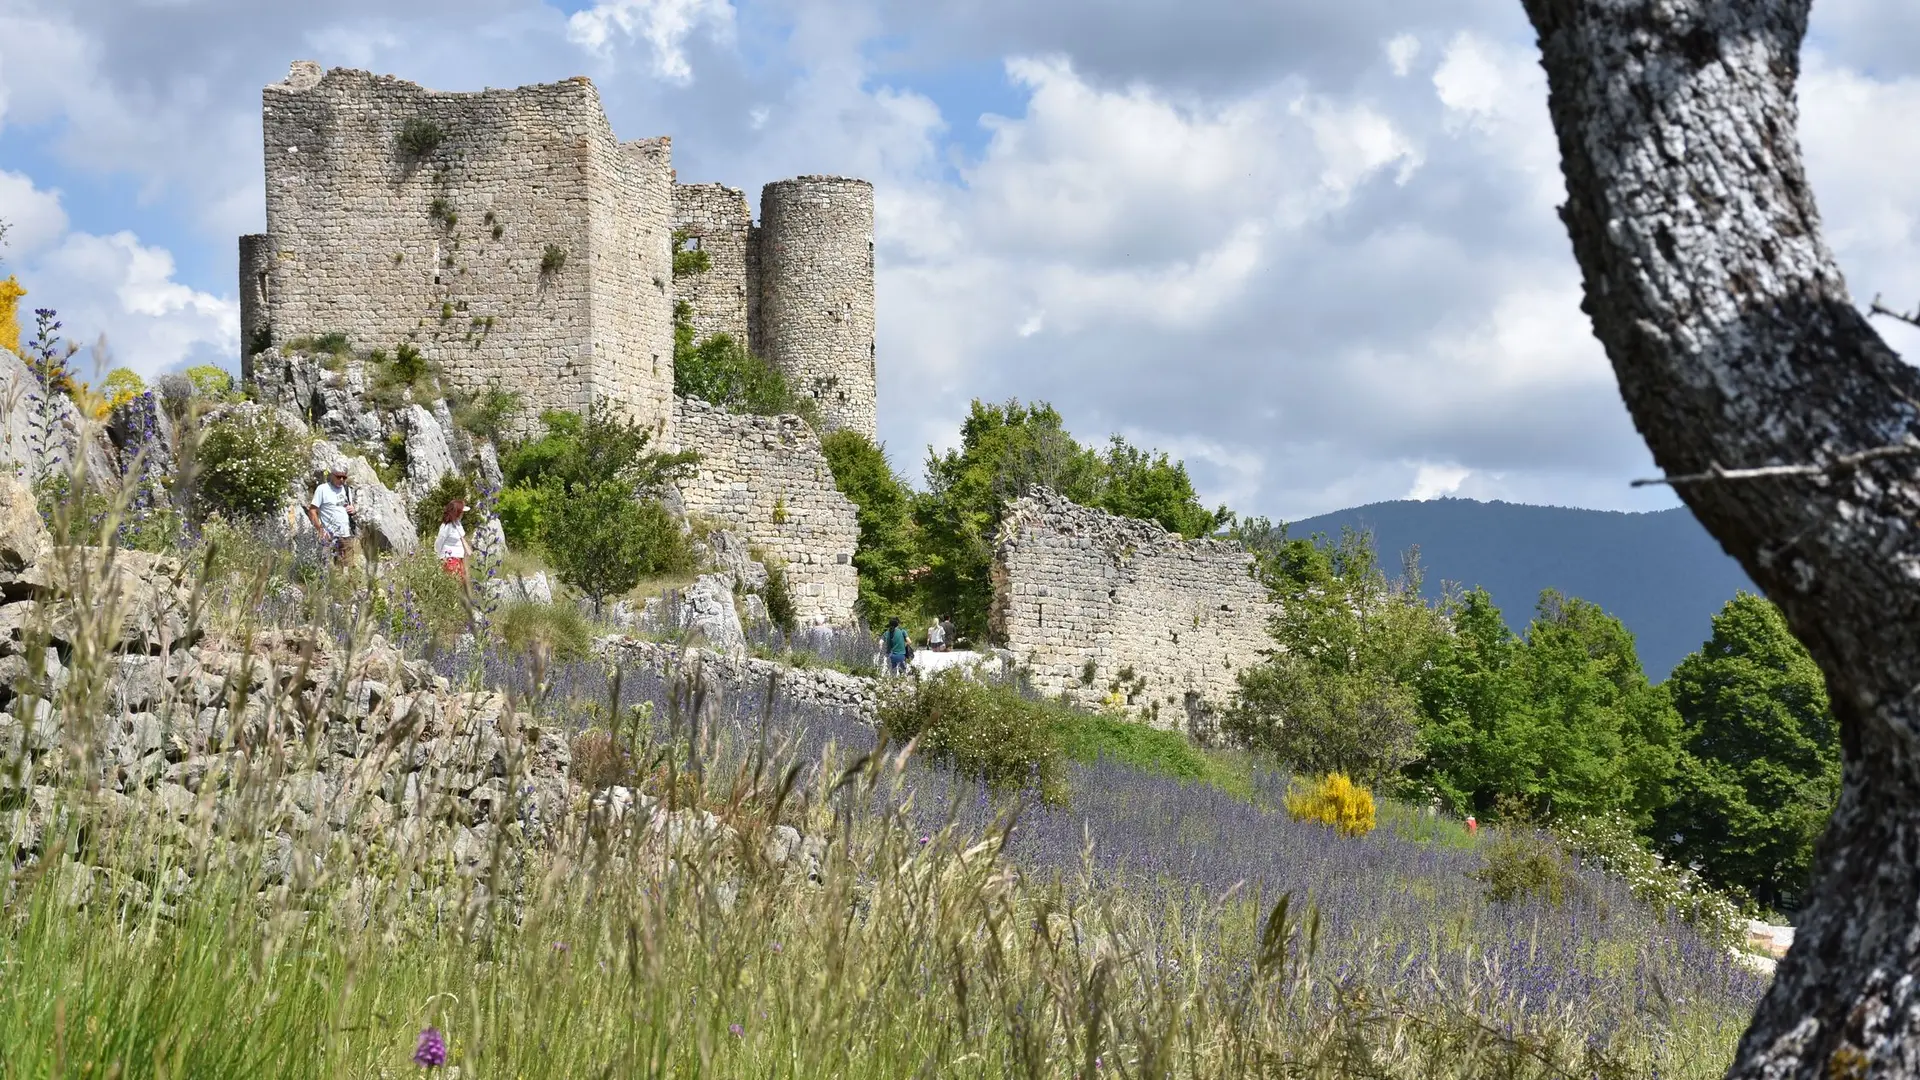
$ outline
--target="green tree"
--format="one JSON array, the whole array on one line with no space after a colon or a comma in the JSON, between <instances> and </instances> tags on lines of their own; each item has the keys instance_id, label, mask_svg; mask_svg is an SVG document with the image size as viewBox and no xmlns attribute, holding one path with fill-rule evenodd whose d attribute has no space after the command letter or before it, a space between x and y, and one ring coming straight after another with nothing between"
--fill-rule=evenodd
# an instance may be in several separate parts
<instances>
[{"instance_id":1,"label":"green tree","mask_svg":"<svg viewBox=\"0 0 1920 1080\"><path fill-rule=\"evenodd\" d=\"M1237 697L1222 720L1222 729L1233 739L1272 753L1295 771L1311 774L1340 772L1372 786L1396 780L1401 769L1420 756L1419 702L1407 687L1378 673L1333 671L1301 658L1280 655L1240 673Z\"/></svg>"},{"instance_id":2,"label":"green tree","mask_svg":"<svg viewBox=\"0 0 1920 1080\"><path fill-rule=\"evenodd\" d=\"M1183 462L1171 461L1166 453L1140 450L1115 434L1104 457L1104 477L1097 506L1114 514L1156 521L1170 531L1193 539L1208 534L1231 518L1225 507L1209 512L1201 506Z\"/></svg>"},{"instance_id":3,"label":"green tree","mask_svg":"<svg viewBox=\"0 0 1920 1080\"><path fill-rule=\"evenodd\" d=\"M1681 718L1683 744L1673 775L1673 797L1651 829L1655 841L1679 861L1699 866L1702 875L1719 885L1742 887L1767 906L1791 909L1810 879L1813 848L1836 804L1841 780L1839 735L1822 674L1772 602L1741 592L1713 619L1711 639L1680 663L1665 685Z\"/></svg>"},{"instance_id":4,"label":"green tree","mask_svg":"<svg viewBox=\"0 0 1920 1080\"><path fill-rule=\"evenodd\" d=\"M925 468L929 491L916 500L914 517L920 528L928 567L924 587L931 607L951 613L961 634L983 638L992 597L990 574L993 545L1007 503L1042 485L1085 505L1097 505L1102 471L1101 457L1078 444L1064 428L1061 415L1046 403L990 405L975 400L961 430L961 446L944 454L930 454Z\"/></svg>"},{"instance_id":5,"label":"green tree","mask_svg":"<svg viewBox=\"0 0 1920 1080\"><path fill-rule=\"evenodd\" d=\"M810 398L794 392L784 374L765 360L752 354L743 343L723 332L696 342L690 305L683 301L675 303L674 392L680 396L697 398L734 412L758 415L799 414L817 429L820 425L817 404Z\"/></svg>"},{"instance_id":6,"label":"green tree","mask_svg":"<svg viewBox=\"0 0 1920 1080\"><path fill-rule=\"evenodd\" d=\"M543 539L545 549L561 579L593 600L597 607L606 596L621 594L634 587L645 576L682 568L690 562L685 538L678 524L656 499L637 500L630 488L614 481L589 485L576 484L550 503L548 525Z\"/></svg>"},{"instance_id":7,"label":"green tree","mask_svg":"<svg viewBox=\"0 0 1920 1080\"><path fill-rule=\"evenodd\" d=\"M1415 683L1421 697L1426 755L1411 774L1460 809L1484 814L1513 799L1546 816L1574 816L1621 810L1643 824L1661 803L1679 725L1663 690L1648 684L1625 626L1591 603L1546 591L1524 639L1511 634L1486 592L1477 589L1448 602L1445 613L1451 626Z\"/></svg>"},{"instance_id":8,"label":"green tree","mask_svg":"<svg viewBox=\"0 0 1920 1080\"><path fill-rule=\"evenodd\" d=\"M838 489L856 505L860 539L853 559L858 572L860 613L871 623L879 623L890 616L908 617L917 613L917 589L913 574L922 564L917 528L912 517L912 492L893 472L882 449L858 431L842 430L822 437L822 446Z\"/></svg>"}]
</instances>

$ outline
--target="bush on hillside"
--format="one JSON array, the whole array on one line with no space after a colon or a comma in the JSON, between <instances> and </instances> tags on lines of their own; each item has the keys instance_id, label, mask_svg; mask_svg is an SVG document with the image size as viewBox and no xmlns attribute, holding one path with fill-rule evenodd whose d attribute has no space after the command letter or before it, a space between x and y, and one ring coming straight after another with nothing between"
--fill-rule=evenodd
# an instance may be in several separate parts
<instances>
[{"instance_id":1,"label":"bush on hillside","mask_svg":"<svg viewBox=\"0 0 1920 1080\"><path fill-rule=\"evenodd\" d=\"M919 614L914 574L925 562L919 543L919 533L912 517L913 493L892 470L882 449L859 431L843 430L824 435L820 441L837 489L855 504L859 535L853 561L858 573L858 609L869 625L883 625L889 617L911 618Z\"/></svg>"},{"instance_id":2,"label":"bush on hillside","mask_svg":"<svg viewBox=\"0 0 1920 1080\"><path fill-rule=\"evenodd\" d=\"M219 513L231 518L259 517L276 511L287 497L292 483L307 466L305 445L295 432L270 412L255 410L225 416L209 425L196 451L197 500L202 513Z\"/></svg>"},{"instance_id":3,"label":"bush on hillside","mask_svg":"<svg viewBox=\"0 0 1920 1080\"><path fill-rule=\"evenodd\" d=\"M457 472L450 472L420 498L412 512L417 535L424 539L434 535L442 523L443 514L448 503L457 497L468 504L461 524L470 533L485 522L475 504L474 485L465 476Z\"/></svg>"},{"instance_id":4,"label":"bush on hillside","mask_svg":"<svg viewBox=\"0 0 1920 1080\"><path fill-rule=\"evenodd\" d=\"M761 415L799 414L816 430L821 426L817 403L811 398L795 392L782 371L749 351L745 344L728 334L718 333L696 342L691 306L683 301L675 304L674 323L674 393L679 396L696 398L737 413Z\"/></svg>"},{"instance_id":5,"label":"bush on hillside","mask_svg":"<svg viewBox=\"0 0 1920 1080\"><path fill-rule=\"evenodd\" d=\"M527 600L516 600L505 605L494 617L493 624L509 651L518 655L544 654L548 662L584 661L591 652L592 629L587 619L575 605L563 603L543 603Z\"/></svg>"},{"instance_id":6,"label":"bush on hillside","mask_svg":"<svg viewBox=\"0 0 1920 1080\"><path fill-rule=\"evenodd\" d=\"M897 744L917 739L920 752L996 790L1011 791L1032 784L1046 801L1064 804L1067 794L1062 750L1053 730L1051 706L1024 698L1012 687L981 683L951 668L919 681L898 680L885 685L876 719L886 739Z\"/></svg>"},{"instance_id":7,"label":"bush on hillside","mask_svg":"<svg viewBox=\"0 0 1920 1080\"><path fill-rule=\"evenodd\" d=\"M1483 866L1473 876L1484 885L1486 898L1501 905L1535 901L1551 906L1558 906L1577 894L1582 887L1573 861L1566 851L1548 835L1529 829L1519 829L1503 833L1486 846Z\"/></svg>"},{"instance_id":8,"label":"bush on hillside","mask_svg":"<svg viewBox=\"0 0 1920 1080\"><path fill-rule=\"evenodd\" d=\"M1744 895L1725 893L1713 887L1690 868L1667 861L1650 849L1648 841L1635 832L1632 822L1623 814L1615 813L1558 822L1551 829L1556 838L1585 864L1625 883L1637 899L1660 912L1669 912L1692 924L1705 936L1725 946L1737 946L1745 941L1746 918L1753 906Z\"/></svg>"},{"instance_id":9,"label":"bush on hillside","mask_svg":"<svg viewBox=\"0 0 1920 1080\"><path fill-rule=\"evenodd\" d=\"M1286 810L1296 820L1314 822L1330 826L1344 836L1362 836L1372 831L1376 823L1375 804L1372 794L1366 787L1356 784L1347 776L1337 772L1328 774L1304 788L1290 790L1285 798Z\"/></svg>"},{"instance_id":10,"label":"bush on hillside","mask_svg":"<svg viewBox=\"0 0 1920 1080\"><path fill-rule=\"evenodd\" d=\"M1407 688L1376 673L1331 670L1289 655L1280 655L1238 673L1238 694L1221 722L1225 734L1244 745L1269 752L1295 771L1312 774L1341 773L1375 785L1392 781L1407 764L1418 759L1420 740L1418 701Z\"/></svg>"},{"instance_id":11,"label":"bush on hillside","mask_svg":"<svg viewBox=\"0 0 1920 1080\"><path fill-rule=\"evenodd\" d=\"M217 366L208 364L188 367L183 373L197 396L219 404L238 400L240 395L236 391L232 374Z\"/></svg>"},{"instance_id":12,"label":"bush on hillside","mask_svg":"<svg viewBox=\"0 0 1920 1080\"><path fill-rule=\"evenodd\" d=\"M647 576L691 569L693 561L689 543L676 521L657 499L636 499L626 485L605 482L589 486L577 485L548 505L542 547L560 578L599 604L605 597L626 592Z\"/></svg>"},{"instance_id":13,"label":"bush on hillside","mask_svg":"<svg viewBox=\"0 0 1920 1080\"><path fill-rule=\"evenodd\" d=\"M391 561L375 595L375 614L391 636L423 636L435 642L447 642L467 630L471 624L472 614L468 589L461 579L444 571L438 558L430 548L424 547L410 555Z\"/></svg>"}]
</instances>

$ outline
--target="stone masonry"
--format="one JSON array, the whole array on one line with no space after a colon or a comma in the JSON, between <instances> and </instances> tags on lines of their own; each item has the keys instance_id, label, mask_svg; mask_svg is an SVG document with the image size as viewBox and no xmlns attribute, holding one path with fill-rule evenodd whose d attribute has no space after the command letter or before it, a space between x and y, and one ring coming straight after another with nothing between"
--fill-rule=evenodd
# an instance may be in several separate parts
<instances>
[{"instance_id":1,"label":"stone masonry","mask_svg":"<svg viewBox=\"0 0 1920 1080\"><path fill-rule=\"evenodd\" d=\"M668 140L616 141L592 83L582 78L512 90L443 94L398 79L302 62L263 94L268 229L264 237L242 238L243 341L251 348L340 332L356 350L416 346L455 385L479 390L496 381L523 394L529 425L543 408L583 409L604 400L661 431L672 419L671 248L672 172Z\"/></svg>"},{"instance_id":2,"label":"stone masonry","mask_svg":"<svg viewBox=\"0 0 1920 1080\"><path fill-rule=\"evenodd\" d=\"M1080 506L1043 488L1009 506L995 547L992 631L1030 672L1033 688L1050 696L1063 694L1082 706L1117 705L1159 727L1208 733L1211 715L1226 705L1235 690L1236 673L1253 664L1272 646L1267 624L1275 611L1262 584L1254 577L1254 559L1237 544L1212 540L1187 541L1154 522L1120 517Z\"/></svg>"},{"instance_id":3,"label":"stone masonry","mask_svg":"<svg viewBox=\"0 0 1920 1080\"><path fill-rule=\"evenodd\" d=\"M827 430L851 429L877 438L873 194L868 181L828 176L806 176L765 185L761 195L762 224L755 226L742 191L716 184L679 185L674 192L674 229L684 236L683 246L707 252L710 268L679 279L679 298L689 302L698 338L724 331L779 368L797 390L817 400Z\"/></svg>"},{"instance_id":4,"label":"stone masonry","mask_svg":"<svg viewBox=\"0 0 1920 1080\"><path fill-rule=\"evenodd\" d=\"M679 448L700 453L696 474L680 486L680 498L687 515L736 532L773 562L784 563L798 618L806 622L844 623L851 620L858 589L852 558L859 536L854 504L838 491L816 434L797 416L734 415L696 399L681 399L674 429Z\"/></svg>"}]
</instances>

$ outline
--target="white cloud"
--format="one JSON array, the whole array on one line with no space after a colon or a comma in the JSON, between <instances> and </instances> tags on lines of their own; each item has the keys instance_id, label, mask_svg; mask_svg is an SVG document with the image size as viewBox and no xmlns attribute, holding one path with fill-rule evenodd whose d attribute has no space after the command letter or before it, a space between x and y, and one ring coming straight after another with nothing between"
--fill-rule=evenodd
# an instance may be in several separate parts
<instances>
[{"instance_id":1,"label":"white cloud","mask_svg":"<svg viewBox=\"0 0 1920 1080\"><path fill-rule=\"evenodd\" d=\"M1404 78L1410 73L1413 63L1417 58L1421 48L1419 40L1411 34L1402 33L1389 40L1385 46L1390 66L1395 76Z\"/></svg>"},{"instance_id":2,"label":"white cloud","mask_svg":"<svg viewBox=\"0 0 1920 1080\"><path fill-rule=\"evenodd\" d=\"M20 241L7 265L29 292L22 307L57 309L68 338L89 343L104 334L116 361L149 377L193 361L229 364L239 351L237 301L193 289L177 281L175 261L167 250L142 244L133 233L124 231L105 236L70 230L58 193L40 190L20 174L0 172L0 218L21 223ZM81 357L83 374L89 376L86 357ZM30 319L23 319L24 329L31 333Z\"/></svg>"},{"instance_id":3,"label":"white cloud","mask_svg":"<svg viewBox=\"0 0 1920 1080\"><path fill-rule=\"evenodd\" d=\"M1554 207L1564 198L1564 182L1559 169L1558 147L1546 108L1545 78L1533 49L1496 42L1468 31L1452 37L1432 78L1437 96L1447 111L1446 127L1458 137L1478 137L1495 153L1487 165L1515 170L1528 178L1534 196L1528 211Z\"/></svg>"},{"instance_id":4,"label":"white cloud","mask_svg":"<svg viewBox=\"0 0 1920 1080\"><path fill-rule=\"evenodd\" d=\"M1405 498L1420 501L1426 501L1458 492L1463 484L1472 474L1472 470L1457 465L1422 463L1418 467L1413 483Z\"/></svg>"},{"instance_id":5,"label":"white cloud","mask_svg":"<svg viewBox=\"0 0 1920 1080\"><path fill-rule=\"evenodd\" d=\"M656 77L682 84L692 81L693 72L684 50L685 41L702 26L718 39L728 40L733 32L735 12L729 0L602 0L590 8L573 14L567 22L567 35L570 41L603 58L610 55L615 36L644 41L652 51L652 72Z\"/></svg>"}]
</instances>

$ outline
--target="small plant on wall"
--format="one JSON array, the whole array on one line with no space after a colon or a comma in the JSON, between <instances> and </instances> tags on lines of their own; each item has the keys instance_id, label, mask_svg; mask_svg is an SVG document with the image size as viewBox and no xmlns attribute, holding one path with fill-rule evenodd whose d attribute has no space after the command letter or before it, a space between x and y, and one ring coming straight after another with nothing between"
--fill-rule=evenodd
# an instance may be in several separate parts
<instances>
[{"instance_id":1,"label":"small plant on wall","mask_svg":"<svg viewBox=\"0 0 1920 1080\"><path fill-rule=\"evenodd\" d=\"M407 158L418 159L430 156L444 141L448 133L439 125L423 118L411 118L404 123L397 140L399 150Z\"/></svg>"},{"instance_id":2,"label":"small plant on wall","mask_svg":"<svg viewBox=\"0 0 1920 1080\"><path fill-rule=\"evenodd\" d=\"M559 274L564 267L567 257L566 251L557 244L549 243L545 246L540 265L540 275L549 278Z\"/></svg>"}]
</instances>

